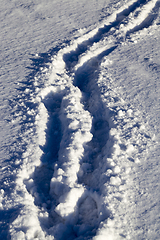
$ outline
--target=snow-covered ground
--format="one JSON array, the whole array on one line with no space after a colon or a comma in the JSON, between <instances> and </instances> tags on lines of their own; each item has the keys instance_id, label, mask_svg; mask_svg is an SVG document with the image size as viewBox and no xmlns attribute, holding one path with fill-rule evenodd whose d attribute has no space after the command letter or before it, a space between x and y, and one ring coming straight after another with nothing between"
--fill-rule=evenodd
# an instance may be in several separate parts
<instances>
[{"instance_id":1,"label":"snow-covered ground","mask_svg":"<svg viewBox=\"0 0 160 240\"><path fill-rule=\"evenodd\" d=\"M99 0L84 1L73 0L49 1L37 0L31 1L15 0L2 2L0 11L1 47L0 62L1 66L0 79L0 104L1 112L0 116L1 142L0 157L1 161L0 180L0 239L28 240L35 239L76 240L91 239L95 240L144 239L160 239L160 186L159 182L160 130L159 124L160 116L160 52L159 48L160 38L160 0L123 0L119 1Z\"/></svg>"}]
</instances>

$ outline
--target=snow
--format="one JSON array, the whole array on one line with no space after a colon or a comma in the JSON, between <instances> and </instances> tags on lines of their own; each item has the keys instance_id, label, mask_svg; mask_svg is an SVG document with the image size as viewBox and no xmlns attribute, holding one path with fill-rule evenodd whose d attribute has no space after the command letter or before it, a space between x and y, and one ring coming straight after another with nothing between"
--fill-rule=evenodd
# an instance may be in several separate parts
<instances>
[{"instance_id":1,"label":"snow","mask_svg":"<svg viewBox=\"0 0 160 240\"><path fill-rule=\"evenodd\" d=\"M27 240L36 239L58 240L87 239L99 240L104 239L159 239L160 233L159 158L160 153L159 142L160 136L159 117L159 91L160 53L159 49L160 23L159 11L160 5L158 0L88 1L74 1L69 0L53 1L27 1L16 0L9 3L2 2L0 19L1 23L1 38L2 45L0 61L1 67L0 101L1 115L0 121L1 137L1 147L0 154L1 160L0 219L1 239Z\"/></svg>"}]
</instances>

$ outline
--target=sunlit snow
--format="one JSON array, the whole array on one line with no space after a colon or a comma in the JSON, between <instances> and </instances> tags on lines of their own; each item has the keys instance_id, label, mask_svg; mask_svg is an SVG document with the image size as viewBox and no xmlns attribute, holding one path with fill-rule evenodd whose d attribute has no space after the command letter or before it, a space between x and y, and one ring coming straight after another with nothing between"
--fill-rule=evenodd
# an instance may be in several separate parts
<instances>
[{"instance_id":1,"label":"sunlit snow","mask_svg":"<svg viewBox=\"0 0 160 240\"><path fill-rule=\"evenodd\" d=\"M116 1L104 0L78 1L66 0L45 2L41 0L31 1L15 0L10 2L2 1L0 10L1 48L0 62L1 66L0 83L0 103L1 115L0 119L1 141L0 157L1 161L0 180L0 239L23 240L37 239L42 240L91 240L145 239L154 240L160 238L160 205L159 162L160 150L159 146L160 134L160 52L159 48L160 36L160 0L126 0Z\"/></svg>"}]
</instances>

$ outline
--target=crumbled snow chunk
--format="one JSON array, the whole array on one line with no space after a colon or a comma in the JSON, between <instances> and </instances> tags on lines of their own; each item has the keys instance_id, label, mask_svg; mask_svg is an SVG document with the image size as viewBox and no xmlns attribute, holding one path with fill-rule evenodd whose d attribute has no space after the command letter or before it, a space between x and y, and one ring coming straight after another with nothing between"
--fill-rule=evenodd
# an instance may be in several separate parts
<instances>
[{"instance_id":1,"label":"crumbled snow chunk","mask_svg":"<svg viewBox=\"0 0 160 240\"><path fill-rule=\"evenodd\" d=\"M25 90L25 93L29 93L30 91L29 87L28 89L27 87Z\"/></svg>"},{"instance_id":2,"label":"crumbled snow chunk","mask_svg":"<svg viewBox=\"0 0 160 240\"><path fill-rule=\"evenodd\" d=\"M118 113L119 117L121 117L125 115L125 112L121 110L119 110Z\"/></svg>"},{"instance_id":3,"label":"crumbled snow chunk","mask_svg":"<svg viewBox=\"0 0 160 240\"><path fill-rule=\"evenodd\" d=\"M128 116L131 117L132 117L133 111L132 109L128 109L127 112Z\"/></svg>"},{"instance_id":4,"label":"crumbled snow chunk","mask_svg":"<svg viewBox=\"0 0 160 240\"><path fill-rule=\"evenodd\" d=\"M70 192L64 195L64 196L62 195L60 199L61 203L57 206L55 210L58 214L64 218L68 216L70 214L74 212L77 202L80 197L84 192L84 188L82 187L78 188L74 188L69 191Z\"/></svg>"},{"instance_id":5,"label":"crumbled snow chunk","mask_svg":"<svg viewBox=\"0 0 160 240\"><path fill-rule=\"evenodd\" d=\"M133 145L131 144L127 146L127 150L125 151L129 154L133 154L132 153L135 149Z\"/></svg>"},{"instance_id":6,"label":"crumbled snow chunk","mask_svg":"<svg viewBox=\"0 0 160 240\"><path fill-rule=\"evenodd\" d=\"M121 172L119 171L121 171L119 166L115 166L114 169L114 173L117 174Z\"/></svg>"},{"instance_id":7,"label":"crumbled snow chunk","mask_svg":"<svg viewBox=\"0 0 160 240\"><path fill-rule=\"evenodd\" d=\"M111 185L114 185L119 186L121 183L121 179L118 177L111 177L110 180Z\"/></svg>"}]
</instances>

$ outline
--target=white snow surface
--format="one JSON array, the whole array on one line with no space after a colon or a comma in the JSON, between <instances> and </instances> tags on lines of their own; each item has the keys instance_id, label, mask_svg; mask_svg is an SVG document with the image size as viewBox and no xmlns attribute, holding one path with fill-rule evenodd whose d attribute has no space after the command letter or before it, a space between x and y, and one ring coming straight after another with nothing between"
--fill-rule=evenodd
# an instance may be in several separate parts
<instances>
[{"instance_id":1,"label":"white snow surface","mask_svg":"<svg viewBox=\"0 0 160 240\"><path fill-rule=\"evenodd\" d=\"M1 1L0 20L1 38L0 110L1 147L0 152L1 165L0 190L0 239L23 240L37 239L42 240L90 240L147 239L151 240L160 239L160 186L159 181L160 167L159 163L160 149L159 145L160 137L160 52L159 48L160 38L160 0L123 0L119 1L101 0L81 1L75 0L47 1L37 0L33 1L15 0L13 1Z\"/></svg>"}]
</instances>

